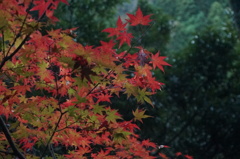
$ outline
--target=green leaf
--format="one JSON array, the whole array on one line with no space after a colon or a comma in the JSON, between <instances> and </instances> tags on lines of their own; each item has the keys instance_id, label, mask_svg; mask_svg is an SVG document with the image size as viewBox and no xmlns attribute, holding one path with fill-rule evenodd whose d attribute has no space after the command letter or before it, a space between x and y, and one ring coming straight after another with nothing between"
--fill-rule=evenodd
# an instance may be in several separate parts
<instances>
[{"instance_id":1,"label":"green leaf","mask_svg":"<svg viewBox=\"0 0 240 159\"><path fill-rule=\"evenodd\" d=\"M131 95L136 96L137 96L138 92L138 87L132 85L128 83L125 84L126 92L125 90L124 94L127 94L127 98L129 98Z\"/></svg>"},{"instance_id":2,"label":"green leaf","mask_svg":"<svg viewBox=\"0 0 240 159\"><path fill-rule=\"evenodd\" d=\"M146 115L144 114L146 110L140 110L137 108L135 112L133 111L132 110L134 117L134 121L138 121L137 120L143 123L142 119L144 118L148 118L153 116Z\"/></svg>"},{"instance_id":3,"label":"green leaf","mask_svg":"<svg viewBox=\"0 0 240 159\"><path fill-rule=\"evenodd\" d=\"M87 82L83 82L85 81L83 80L79 77L74 77L76 78L73 78L75 82L73 83L74 87L76 85L80 88L84 86L87 86Z\"/></svg>"},{"instance_id":4,"label":"green leaf","mask_svg":"<svg viewBox=\"0 0 240 159\"><path fill-rule=\"evenodd\" d=\"M109 122L117 123L116 122L117 119L123 119L118 115L117 114L117 110L110 110L112 111L107 111L106 113L107 115L106 120Z\"/></svg>"},{"instance_id":5,"label":"green leaf","mask_svg":"<svg viewBox=\"0 0 240 159\"><path fill-rule=\"evenodd\" d=\"M145 103L143 102L145 101L150 104L153 105L151 100L149 100L151 99L147 97L147 95L151 95L152 93L151 92L147 92L146 89L142 89L138 88L138 95L136 97L137 101L141 103Z\"/></svg>"},{"instance_id":6,"label":"green leaf","mask_svg":"<svg viewBox=\"0 0 240 159\"><path fill-rule=\"evenodd\" d=\"M71 87L68 91L69 96L75 96L77 94L75 90L72 88Z\"/></svg>"},{"instance_id":7,"label":"green leaf","mask_svg":"<svg viewBox=\"0 0 240 159\"><path fill-rule=\"evenodd\" d=\"M118 128L114 130L113 135L113 140L118 143L122 143L122 141L127 139L127 136L131 135L131 133L123 130L123 128Z\"/></svg>"},{"instance_id":8,"label":"green leaf","mask_svg":"<svg viewBox=\"0 0 240 159\"><path fill-rule=\"evenodd\" d=\"M77 108L74 106L69 106L67 109L67 110L69 114L69 116L73 116L77 113L74 112L79 108Z\"/></svg>"},{"instance_id":9,"label":"green leaf","mask_svg":"<svg viewBox=\"0 0 240 159\"><path fill-rule=\"evenodd\" d=\"M69 67L72 68L73 68L73 67L75 63L75 62L71 57L67 57L63 56L59 58L59 61L64 63L67 64L68 69ZM63 64L62 66L64 66Z\"/></svg>"},{"instance_id":10,"label":"green leaf","mask_svg":"<svg viewBox=\"0 0 240 159\"><path fill-rule=\"evenodd\" d=\"M93 107L93 111L96 115L97 113L101 115L103 114L103 110L104 112L105 110L104 106L94 105Z\"/></svg>"},{"instance_id":11,"label":"green leaf","mask_svg":"<svg viewBox=\"0 0 240 159\"><path fill-rule=\"evenodd\" d=\"M84 103L88 100L86 98L82 97L81 97L77 94L75 94L75 95L77 99L77 101L72 103L80 104L78 103Z\"/></svg>"}]
</instances>

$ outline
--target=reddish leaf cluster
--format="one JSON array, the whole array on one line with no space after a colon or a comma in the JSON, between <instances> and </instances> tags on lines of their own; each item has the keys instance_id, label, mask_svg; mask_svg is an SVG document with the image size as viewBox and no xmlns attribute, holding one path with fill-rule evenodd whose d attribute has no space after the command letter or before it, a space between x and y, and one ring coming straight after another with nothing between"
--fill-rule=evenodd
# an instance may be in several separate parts
<instances>
[{"instance_id":1,"label":"reddish leaf cluster","mask_svg":"<svg viewBox=\"0 0 240 159\"><path fill-rule=\"evenodd\" d=\"M149 96L159 90L162 84L153 77L152 70L158 67L163 71L163 65L170 65L163 61L164 57L152 53L141 47L136 47L138 51L130 54L129 51L118 52L125 43L132 48L132 34L127 31L127 24L133 26L140 25L149 25L151 15L143 16L140 7L135 15L128 14L129 18L125 24L119 17L117 27L103 30L103 32L107 32L112 39L108 42L101 41L101 45L97 47L89 46L84 46L74 41L67 30L60 29L47 31L45 35L40 32L45 23L40 20L46 15L52 22L57 20L52 14L60 2L68 3L66 0L11 0L0 2L0 41L1 45L0 64L0 100L0 125L2 130L0 134L0 145L1 153L7 157L14 155L20 158L33 158L40 152L40 159L50 153L54 159L61 148L68 151L63 155L67 158L144 158L156 158L150 155L151 149L157 149L156 145L148 140L140 141L139 137L134 131L139 128L134 121L138 121L151 116L145 115L145 110L138 109L133 112L134 118L129 121L124 121L118 111L110 107L112 96L119 96L124 93L137 99L137 104L146 102L152 105ZM29 11L38 11L38 20L32 17ZM9 128L5 124L9 122Z\"/></svg>"}]
</instances>

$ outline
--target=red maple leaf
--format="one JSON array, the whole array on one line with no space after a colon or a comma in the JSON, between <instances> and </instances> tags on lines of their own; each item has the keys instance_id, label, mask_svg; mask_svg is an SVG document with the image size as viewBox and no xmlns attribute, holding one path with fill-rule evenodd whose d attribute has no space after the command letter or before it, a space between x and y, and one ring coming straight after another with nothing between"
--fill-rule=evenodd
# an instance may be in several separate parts
<instances>
[{"instance_id":1,"label":"red maple leaf","mask_svg":"<svg viewBox=\"0 0 240 159\"><path fill-rule=\"evenodd\" d=\"M165 154L161 153L159 153L159 156L164 159L169 159Z\"/></svg>"},{"instance_id":2,"label":"red maple leaf","mask_svg":"<svg viewBox=\"0 0 240 159\"><path fill-rule=\"evenodd\" d=\"M133 38L132 33L127 33L126 31L121 33L120 32L119 38L118 36L117 40L120 40L119 49L125 41L126 44L127 43L130 47L131 45L131 39Z\"/></svg>"},{"instance_id":3,"label":"red maple leaf","mask_svg":"<svg viewBox=\"0 0 240 159\"><path fill-rule=\"evenodd\" d=\"M185 155L183 156L187 159L193 159L193 157L189 155Z\"/></svg>"},{"instance_id":4,"label":"red maple leaf","mask_svg":"<svg viewBox=\"0 0 240 159\"><path fill-rule=\"evenodd\" d=\"M163 66L165 65L168 66L172 66L163 60L167 57L163 56L159 56L159 52L158 52L154 55L152 55L152 59L151 63L153 64L154 69L157 67L163 71L164 72Z\"/></svg>"},{"instance_id":5,"label":"red maple leaf","mask_svg":"<svg viewBox=\"0 0 240 159\"><path fill-rule=\"evenodd\" d=\"M102 94L97 97L98 99L97 103L98 102L102 102L100 101L105 102L105 101L111 103L110 98L113 96L105 94Z\"/></svg>"},{"instance_id":6,"label":"red maple leaf","mask_svg":"<svg viewBox=\"0 0 240 159\"><path fill-rule=\"evenodd\" d=\"M145 140L142 141L142 145L146 146L147 148L150 147L154 147L152 148L156 147L156 144L152 142L149 141L149 139Z\"/></svg>"},{"instance_id":7,"label":"red maple leaf","mask_svg":"<svg viewBox=\"0 0 240 159\"><path fill-rule=\"evenodd\" d=\"M158 90L162 88L160 87L164 85L164 83L158 82L155 77L149 76L147 77L148 83L149 88L153 91L151 92L156 92L154 91Z\"/></svg>"},{"instance_id":8,"label":"red maple leaf","mask_svg":"<svg viewBox=\"0 0 240 159\"><path fill-rule=\"evenodd\" d=\"M34 5L36 5L29 11L39 11L39 18L40 20L40 16L41 18L46 11L47 17L48 17L56 21L57 19L57 18L53 16L53 10L55 10L57 8L58 4L60 1L66 4L68 4L67 0L57 0L53 1L53 0L44 1L38 0L39 1L34 1ZM52 10L48 10L50 9L50 6Z\"/></svg>"},{"instance_id":9,"label":"red maple leaf","mask_svg":"<svg viewBox=\"0 0 240 159\"><path fill-rule=\"evenodd\" d=\"M128 23L123 23L120 17L119 17L116 24L117 24L117 27L115 28L107 28L103 30L102 31L102 32L106 32L111 33L107 36L109 37L114 36L114 35L119 36L120 33L127 30L125 29L127 28L125 28L127 24Z\"/></svg>"},{"instance_id":10,"label":"red maple leaf","mask_svg":"<svg viewBox=\"0 0 240 159\"><path fill-rule=\"evenodd\" d=\"M177 157L182 155L182 153L181 152L177 152L176 154L175 152L175 156L177 156Z\"/></svg>"},{"instance_id":11,"label":"red maple leaf","mask_svg":"<svg viewBox=\"0 0 240 159\"><path fill-rule=\"evenodd\" d=\"M30 91L30 86L28 85L18 85L11 88L14 89L18 91L20 93L26 94L25 93L27 92L25 91Z\"/></svg>"},{"instance_id":12,"label":"red maple leaf","mask_svg":"<svg viewBox=\"0 0 240 159\"><path fill-rule=\"evenodd\" d=\"M94 154L91 154L91 158L92 157L95 159L108 158L106 157L109 153L109 151L103 151L101 148L101 151L96 154L92 153Z\"/></svg>"},{"instance_id":13,"label":"red maple leaf","mask_svg":"<svg viewBox=\"0 0 240 159\"><path fill-rule=\"evenodd\" d=\"M111 40L108 42L100 41L101 45L102 46L98 47L100 49L105 52L111 53L115 53L115 50L111 48L113 48L114 47L116 43L113 42L113 40Z\"/></svg>"},{"instance_id":14,"label":"red maple leaf","mask_svg":"<svg viewBox=\"0 0 240 159\"><path fill-rule=\"evenodd\" d=\"M136 129L140 130L140 129L136 124L130 123L133 121L125 121L127 122L122 122L120 125L124 127L125 130L132 132Z\"/></svg>"},{"instance_id":15,"label":"red maple leaf","mask_svg":"<svg viewBox=\"0 0 240 159\"><path fill-rule=\"evenodd\" d=\"M133 26L140 25L138 24L145 25L149 25L149 23L153 20L149 19L152 14L144 16L143 16L142 12L140 8L138 8L136 12L136 15L131 14L127 14L130 19L126 20L130 23L132 23L129 25Z\"/></svg>"},{"instance_id":16,"label":"red maple leaf","mask_svg":"<svg viewBox=\"0 0 240 159\"><path fill-rule=\"evenodd\" d=\"M35 6L29 11L38 11L39 13L39 18L42 17L42 16L47 10L50 5L51 5L52 1L35 1Z\"/></svg>"},{"instance_id":17,"label":"red maple leaf","mask_svg":"<svg viewBox=\"0 0 240 159\"><path fill-rule=\"evenodd\" d=\"M60 20L53 15L55 13L51 10L46 10L46 16L54 22L55 22L59 21Z\"/></svg>"}]
</instances>

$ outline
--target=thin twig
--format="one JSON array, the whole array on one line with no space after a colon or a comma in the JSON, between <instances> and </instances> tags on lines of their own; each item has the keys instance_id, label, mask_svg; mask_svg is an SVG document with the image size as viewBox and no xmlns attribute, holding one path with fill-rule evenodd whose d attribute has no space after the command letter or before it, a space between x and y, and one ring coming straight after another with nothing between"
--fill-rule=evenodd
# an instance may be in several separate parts
<instances>
[{"instance_id":1,"label":"thin twig","mask_svg":"<svg viewBox=\"0 0 240 159\"><path fill-rule=\"evenodd\" d=\"M52 134L49 139L45 148L41 155L40 159L42 159L46 152L48 148L50 143L52 140L52 139L57 131L57 127L58 128L62 118L65 113L61 113L57 123L54 129Z\"/></svg>"},{"instance_id":2,"label":"thin twig","mask_svg":"<svg viewBox=\"0 0 240 159\"><path fill-rule=\"evenodd\" d=\"M11 53L11 55L4 57L0 65L0 70L1 70L5 63L9 60L11 60L14 55L16 55L16 54L22 47L28 39L30 37L31 33L30 33L27 35L26 36L24 39L13 53Z\"/></svg>"},{"instance_id":3,"label":"thin twig","mask_svg":"<svg viewBox=\"0 0 240 159\"><path fill-rule=\"evenodd\" d=\"M56 92L56 97L58 101L59 110L60 114L60 116L57 123L56 124L51 136L48 141L46 146L42 154L41 155L40 159L42 159L45 154L48 148L50 151L50 148L49 147L52 140L52 139L57 131L58 128L60 123L63 116L66 112L62 112L62 109L60 103L59 87L58 84L58 74L54 73L55 81L55 86L56 90L57 94ZM50 152L51 154L53 150L51 150Z\"/></svg>"}]
</instances>

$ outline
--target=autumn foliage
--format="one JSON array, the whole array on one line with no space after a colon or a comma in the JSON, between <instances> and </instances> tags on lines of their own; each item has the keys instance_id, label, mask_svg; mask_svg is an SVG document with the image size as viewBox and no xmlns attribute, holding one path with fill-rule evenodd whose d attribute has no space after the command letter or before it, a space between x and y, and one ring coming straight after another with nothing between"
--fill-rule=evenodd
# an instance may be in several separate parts
<instances>
[{"instance_id":1,"label":"autumn foliage","mask_svg":"<svg viewBox=\"0 0 240 159\"><path fill-rule=\"evenodd\" d=\"M141 25L150 25L151 20L149 15L144 16L139 7L135 15L127 14L129 18L125 21L119 17L115 28L108 28L104 30L109 37L110 41L101 41L99 46L84 46L74 41L73 33L76 28L65 30L60 29L54 30L49 30L44 35L41 29L50 23L55 23L58 19L52 15L60 2L68 4L66 0L2 0L0 4L0 97L0 131L0 154L6 158L16 157L21 158L69 158L77 159L82 158L92 158L96 159L109 158L143 158L147 159L155 158L152 154L159 146L148 140L141 140L134 130L139 129L136 123L149 116L140 108L132 111L134 118L129 121L124 121L120 114L111 107L111 98L126 94L127 98L135 97L138 105L145 103L153 106L150 96L160 89L163 84L157 81L152 72L155 68L164 71L163 65L169 65L159 53L153 53L140 46L133 44L134 36L128 32L128 27L141 27ZM38 11L38 17L33 17L33 12Z\"/></svg>"}]
</instances>

